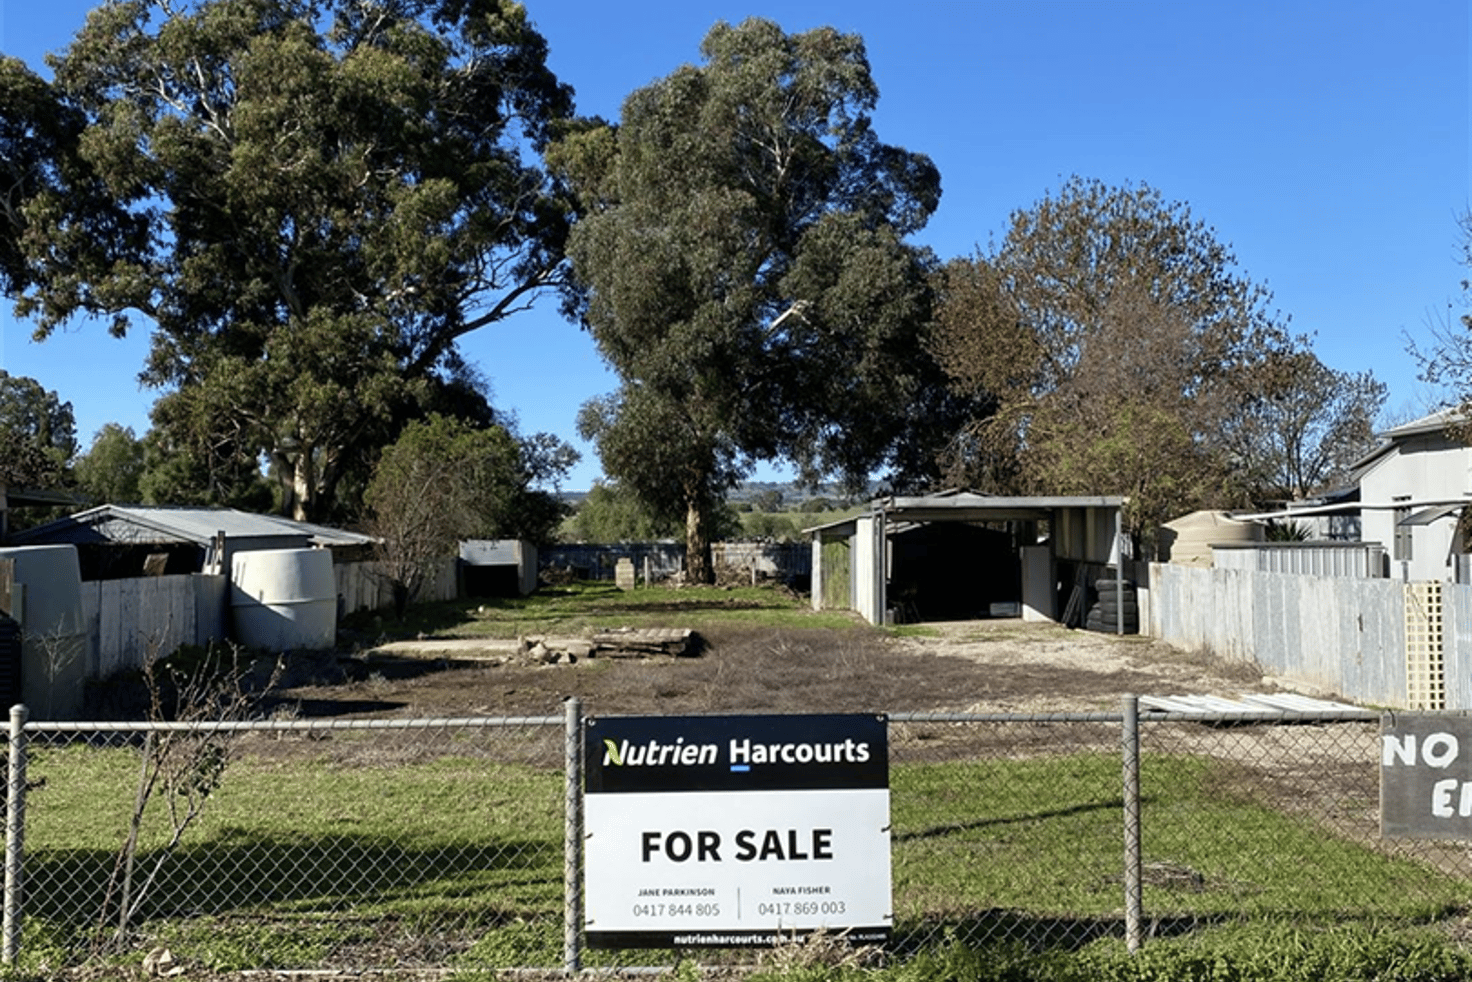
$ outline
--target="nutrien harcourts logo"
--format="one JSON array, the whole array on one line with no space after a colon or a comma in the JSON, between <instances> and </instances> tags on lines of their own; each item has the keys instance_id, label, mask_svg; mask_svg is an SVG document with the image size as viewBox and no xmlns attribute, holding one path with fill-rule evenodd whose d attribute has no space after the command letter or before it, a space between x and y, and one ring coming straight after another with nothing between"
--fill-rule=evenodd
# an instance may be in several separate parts
<instances>
[{"instance_id":1,"label":"nutrien harcourts logo","mask_svg":"<svg viewBox=\"0 0 1472 982\"><path fill-rule=\"evenodd\" d=\"M636 767L701 766L714 765L718 759L719 747L715 744L686 744L682 736L671 742L662 742L657 739L636 742L628 739L617 742L611 739L603 739L604 749L603 766Z\"/></svg>"},{"instance_id":2,"label":"nutrien harcourts logo","mask_svg":"<svg viewBox=\"0 0 1472 982\"><path fill-rule=\"evenodd\" d=\"M816 786L888 787L886 725L880 716L836 715L800 716L698 717L610 717L589 719L585 733L584 762L587 788L595 793L671 790L758 790L799 789Z\"/></svg>"},{"instance_id":3,"label":"nutrien harcourts logo","mask_svg":"<svg viewBox=\"0 0 1472 982\"><path fill-rule=\"evenodd\" d=\"M763 742L742 738L729 740L726 760L731 771L746 772L754 765L780 764L797 765L822 764L864 764L871 759L870 743L849 738L842 741L824 742ZM639 741L603 739L603 766L628 767L711 766L720 763L720 746L714 743L688 743L682 735L669 743L654 738Z\"/></svg>"}]
</instances>

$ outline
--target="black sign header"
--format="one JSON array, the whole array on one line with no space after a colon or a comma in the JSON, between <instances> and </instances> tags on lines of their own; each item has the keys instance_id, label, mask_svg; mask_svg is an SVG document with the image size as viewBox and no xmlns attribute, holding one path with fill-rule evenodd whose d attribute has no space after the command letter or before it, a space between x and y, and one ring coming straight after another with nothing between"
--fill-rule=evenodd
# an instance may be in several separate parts
<instances>
[{"instance_id":1,"label":"black sign header","mask_svg":"<svg viewBox=\"0 0 1472 982\"><path fill-rule=\"evenodd\" d=\"M883 715L834 714L664 717L603 717L587 719L584 734L586 792L591 793L670 791L791 790L861 788L888 788L887 718Z\"/></svg>"}]
</instances>

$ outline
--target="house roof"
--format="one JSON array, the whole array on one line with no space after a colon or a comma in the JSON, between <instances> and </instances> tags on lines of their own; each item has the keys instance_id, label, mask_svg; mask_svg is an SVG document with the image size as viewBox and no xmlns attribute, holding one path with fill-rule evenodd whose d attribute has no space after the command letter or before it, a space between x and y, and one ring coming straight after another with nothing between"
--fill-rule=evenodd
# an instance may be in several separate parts
<instances>
[{"instance_id":1,"label":"house roof","mask_svg":"<svg viewBox=\"0 0 1472 982\"><path fill-rule=\"evenodd\" d=\"M1457 407L1449 407L1437 411L1420 418L1384 431L1380 434L1383 439L1394 440L1423 434L1443 432L1453 425L1467 422L1466 418Z\"/></svg>"},{"instance_id":2,"label":"house roof","mask_svg":"<svg viewBox=\"0 0 1472 982\"><path fill-rule=\"evenodd\" d=\"M1444 408L1420 418L1381 432L1378 445L1350 466L1351 477L1356 483L1376 464L1401 442L1419 436L1445 434L1450 426L1468 421L1458 408Z\"/></svg>"},{"instance_id":3,"label":"house roof","mask_svg":"<svg viewBox=\"0 0 1472 982\"><path fill-rule=\"evenodd\" d=\"M373 539L364 535L274 516L253 514L233 509L196 507L103 505L28 530L13 537L15 543L57 541L84 529L95 533L95 541L147 542L184 541L208 546L221 531L228 539L305 538L313 544L330 547L369 544Z\"/></svg>"}]
</instances>

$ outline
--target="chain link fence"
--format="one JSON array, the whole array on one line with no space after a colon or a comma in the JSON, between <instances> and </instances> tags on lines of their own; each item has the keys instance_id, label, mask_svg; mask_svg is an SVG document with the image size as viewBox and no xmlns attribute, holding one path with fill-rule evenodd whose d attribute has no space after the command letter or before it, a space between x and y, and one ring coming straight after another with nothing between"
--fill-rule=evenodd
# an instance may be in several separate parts
<instances>
[{"instance_id":1,"label":"chain link fence","mask_svg":"<svg viewBox=\"0 0 1472 982\"><path fill-rule=\"evenodd\" d=\"M1379 823L1380 717L1370 712L1278 713L1136 713L1131 702L1118 714L891 717L893 848L896 948L914 950L952 937L974 945L1001 943L1076 948L1102 937L1120 938L1133 948L1152 940L1254 921L1310 927L1353 922L1379 926L1439 924L1461 937L1472 896L1472 850L1466 842L1381 838Z\"/></svg>"},{"instance_id":2,"label":"chain link fence","mask_svg":"<svg viewBox=\"0 0 1472 982\"><path fill-rule=\"evenodd\" d=\"M665 951L582 952L578 935L578 790L575 785L580 732L576 705L560 717L410 721L289 720L198 726L11 722L5 924L6 955L29 968L101 961L166 947L184 960L217 969L543 968L672 964L681 953ZM1121 712L1047 715L893 714L889 719L894 958L950 942L1075 948L1106 936L1137 945L1241 922L1439 924L1460 931L1469 896L1472 856L1467 843L1381 839L1378 824L1379 717L1363 712L1246 715L1137 713L1128 701ZM696 960L719 961L723 953L701 951Z\"/></svg>"},{"instance_id":3,"label":"chain link fence","mask_svg":"<svg viewBox=\"0 0 1472 982\"><path fill-rule=\"evenodd\" d=\"M561 964L563 911L564 719L551 718L394 721L284 721L189 727L32 723L24 726L24 854L18 910L22 962L62 964L163 947L194 962L229 968L308 968L439 967L454 963Z\"/></svg>"}]
</instances>

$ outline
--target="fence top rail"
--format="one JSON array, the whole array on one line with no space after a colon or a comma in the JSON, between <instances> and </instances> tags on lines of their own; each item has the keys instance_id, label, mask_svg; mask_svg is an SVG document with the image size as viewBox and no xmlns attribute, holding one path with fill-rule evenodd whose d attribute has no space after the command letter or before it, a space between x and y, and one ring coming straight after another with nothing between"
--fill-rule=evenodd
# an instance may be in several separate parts
<instances>
[{"instance_id":1,"label":"fence top rail","mask_svg":"<svg viewBox=\"0 0 1472 982\"><path fill-rule=\"evenodd\" d=\"M368 730L421 730L463 728L565 727L566 716L518 716L514 717L450 717L388 720L372 719L203 720L176 722L122 721L61 721L27 720L23 729L29 733L170 732L306 732ZM1140 723L1185 722L1221 725L1259 723L1302 724L1341 722L1377 722L1383 717L1379 711L1363 709L1300 711L1255 710L1235 712L1213 711L1166 711L1142 707L1137 715ZM1125 721L1122 712L984 713L960 712L898 712L887 714L891 723L1095 723L1119 725Z\"/></svg>"},{"instance_id":2,"label":"fence top rail","mask_svg":"<svg viewBox=\"0 0 1472 982\"><path fill-rule=\"evenodd\" d=\"M888 714L889 722L928 723L1022 723L1039 722L1077 723L1088 722L1118 724L1123 722L1123 713L1115 712L991 713L957 712L897 712Z\"/></svg>"},{"instance_id":3,"label":"fence top rail","mask_svg":"<svg viewBox=\"0 0 1472 982\"><path fill-rule=\"evenodd\" d=\"M1163 722L1193 722L1210 724L1263 723L1375 722L1381 719L1380 711L1358 709L1295 711L1263 710L1223 711L1171 711L1141 707L1138 712L1140 723ZM888 714L891 722L948 723L1099 723L1122 724L1125 716L1120 712L993 713L935 712L905 712Z\"/></svg>"},{"instance_id":4,"label":"fence top rail","mask_svg":"<svg viewBox=\"0 0 1472 982\"><path fill-rule=\"evenodd\" d=\"M265 732L375 730L427 730L432 729L561 726L565 724L564 716L528 716L524 717L476 717L385 720L358 719L348 720L263 720L160 722L135 721L101 722L71 721L27 721L24 726L25 732L72 733L120 732Z\"/></svg>"}]
</instances>

